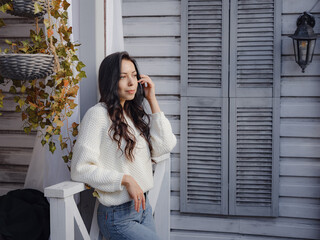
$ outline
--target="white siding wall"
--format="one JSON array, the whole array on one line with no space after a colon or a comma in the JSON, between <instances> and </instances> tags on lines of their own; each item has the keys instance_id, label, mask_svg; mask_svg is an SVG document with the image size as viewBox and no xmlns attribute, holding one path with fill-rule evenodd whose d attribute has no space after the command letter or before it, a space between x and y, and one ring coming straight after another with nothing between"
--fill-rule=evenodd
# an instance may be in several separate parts
<instances>
[{"instance_id":1,"label":"white siding wall","mask_svg":"<svg viewBox=\"0 0 320 240\"><path fill-rule=\"evenodd\" d=\"M280 195L279 204L280 210L278 218L229 216L197 214L182 214L179 210L179 180L180 154L179 134L180 128L180 1L170 0L123 0L123 15L125 42L125 49L136 58L142 73L150 75L156 85L156 92L162 109L171 121L178 143L172 153L171 172L171 239L177 240L200 239L246 239L250 240L265 239L271 240L280 239L320 239L320 112L320 42L317 43L315 56L311 65L307 67L306 73L302 74L300 69L294 61L292 43L288 35L294 33L296 19L303 11L310 10L316 0L301 1L297 0L283 0L282 29L282 62L281 95L281 120L280 133L281 137L280 154ZM317 23L315 28L316 32L320 33L320 4L314 10Z\"/></svg>"},{"instance_id":2,"label":"white siding wall","mask_svg":"<svg viewBox=\"0 0 320 240\"><path fill-rule=\"evenodd\" d=\"M1 88L5 96L4 103L4 108L0 108L0 112L3 114L0 118L0 196L11 190L22 188L25 180L27 169L31 159L31 156L35 138L35 131L33 131L27 136L22 129L21 113L14 112L16 104L13 97L20 94L13 94L9 93L9 87L4 87L1 84ZM4 39L14 40L15 39L26 39L29 35L29 29L35 29L34 20L25 18L12 16L12 15L0 13L0 18L3 18L6 26L0 29L0 47L3 49L9 46L4 43Z\"/></svg>"}]
</instances>

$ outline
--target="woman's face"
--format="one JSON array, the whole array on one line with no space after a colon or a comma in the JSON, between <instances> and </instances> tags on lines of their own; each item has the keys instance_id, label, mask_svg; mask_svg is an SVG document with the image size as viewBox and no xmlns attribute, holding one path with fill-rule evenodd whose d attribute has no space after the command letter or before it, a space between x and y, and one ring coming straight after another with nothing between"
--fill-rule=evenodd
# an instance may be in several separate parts
<instances>
[{"instance_id":1,"label":"woman's face","mask_svg":"<svg viewBox=\"0 0 320 240\"><path fill-rule=\"evenodd\" d=\"M138 84L137 73L134 65L130 60L124 59L123 59L121 63L120 80L119 78L118 87L118 94L120 99L120 103L123 107L126 100L133 100L135 96L137 89Z\"/></svg>"}]
</instances>

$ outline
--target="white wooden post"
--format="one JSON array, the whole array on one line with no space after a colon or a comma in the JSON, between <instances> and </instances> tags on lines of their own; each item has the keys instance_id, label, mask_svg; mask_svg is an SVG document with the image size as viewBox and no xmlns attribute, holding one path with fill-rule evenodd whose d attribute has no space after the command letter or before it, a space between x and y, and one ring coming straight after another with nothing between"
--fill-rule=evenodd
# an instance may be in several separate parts
<instances>
[{"instance_id":1,"label":"white wooden post","mask_svg":"<svg viewBox=\"0 0 320 240\"><path fill-rule=\"evenodd\" d=\"M154 208L153 206L155 224L157 233L161 240L170 240L170 194L171 190L170 183L170 158L160 163L159 162L157 168L161 168L155 172L155 181L161 182L158 190L156 190L156 183L153 189L157 191L155 192L149 191L154 194L151 195L149 193L151 201L152 196L157 194L156 202Z\"/></svg>"},{"instance_id":2,"label":"white wooden post","mask_svg":"<svg viewBox=\"0 0 320 240\"><path fill-rule=\"evenodd\" d=\"M50 204L50 224L51 240L74 240L74 221L76 223L84 240L90 240L90 238L79 212L73 197L73 195L82 191L85 190L85 185L82 183L67 181L45 188L45 196L49 198Z\"/></svg>"}]
</instances>

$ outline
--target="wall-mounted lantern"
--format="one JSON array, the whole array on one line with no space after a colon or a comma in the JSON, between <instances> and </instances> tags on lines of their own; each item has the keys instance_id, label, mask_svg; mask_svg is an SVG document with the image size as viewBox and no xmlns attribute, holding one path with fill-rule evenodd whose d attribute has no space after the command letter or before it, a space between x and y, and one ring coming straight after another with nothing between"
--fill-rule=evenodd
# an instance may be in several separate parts
<instances>
[{"instance_id":1,"label":"wall-mounted lantern","mask_svg":"<svg viewBox=\"0 0 320 240\"><path fill-rule=\"evenodd\" d=\"M313 28L315 24L315 18L309 13L308 12L304 12L297 20L297 28L294 34L289 36L293 39L293 43L295 56L295 60L302 69L303 74L307 65L312 62L317 35L314 33Z\"/></svg>"}]
</instances>

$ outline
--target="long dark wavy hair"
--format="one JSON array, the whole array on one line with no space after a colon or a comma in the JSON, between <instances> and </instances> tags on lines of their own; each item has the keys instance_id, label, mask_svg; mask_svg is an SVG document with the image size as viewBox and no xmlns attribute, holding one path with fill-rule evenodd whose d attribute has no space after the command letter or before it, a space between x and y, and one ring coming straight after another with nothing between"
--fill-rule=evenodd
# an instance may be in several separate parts
<instances>
[{"instance_id":1,"label":"long dark wavy hair","mask_svg":"<svg viewBox=\"0 0 320 240\"><path fill-rule=\"evenodd\" d=\"M129 101L125 101L124 107L122 107L118 93L118 83L120 79L121 61L124 59L129 60L134 64L138 79L140 79L139 71L136 62L126 51L122 52L117 52L107 56L102 62L99 69L99 89L101 97L99 101L105 103L112 122L112 124L108 132L110 137L117 142L118 148L123 152L121 148L121 143L122 137L126 142L126 146L124 151L126 156L130 161L134 161L133 150L136 144L136 137L128 131L129 127L124 117L124 111L133 122L136 128L140 130L141 134L147 142L151 153L152 147L150 137L150 126L149 128L150 118L143 108L144 92L142 85L139 83L134 99ZM113 135L111 135L113 131Z\"/></svg>"}]
</instances>

